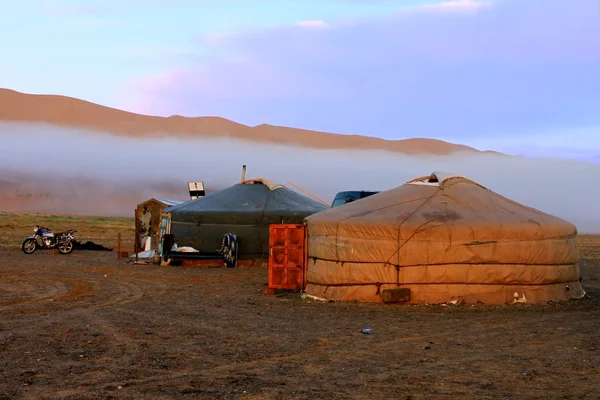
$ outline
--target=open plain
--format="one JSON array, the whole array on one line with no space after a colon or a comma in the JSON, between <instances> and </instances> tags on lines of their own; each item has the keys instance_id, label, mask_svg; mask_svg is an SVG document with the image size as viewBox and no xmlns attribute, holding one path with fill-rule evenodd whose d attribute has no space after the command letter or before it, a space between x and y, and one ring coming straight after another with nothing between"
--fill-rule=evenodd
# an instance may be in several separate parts
<instances>
[{"instance_id":1,"label":"open plain","mask_svg":"<svg viewBox=\"0 0 600 400\"><path fill-rule=\"evenodd\" d=\"M600 236L580 236L581 272L587 296L580 300L537 306L522 304L507 306L463 305L410 306L327 303L303 299L299 294L289 293L266 297L261 292L267 281L267 269L204 269L132 264L128 259L117 260L115 252L76 251L66 256L40 251L28 256L20 252L21 228L31 217L3 216L4 226L0 250L0 399L215 398L246 399L349 399L353 398L436 399L502 399L597 398L600 368ZM131 229L128 221L105 221L107 233L82 230L101 244L114 247L114 231ZM374 334L361 334L361 328L373 328ZM81 227L90 221L75 219Z\"/></svg>"}]
</instances>

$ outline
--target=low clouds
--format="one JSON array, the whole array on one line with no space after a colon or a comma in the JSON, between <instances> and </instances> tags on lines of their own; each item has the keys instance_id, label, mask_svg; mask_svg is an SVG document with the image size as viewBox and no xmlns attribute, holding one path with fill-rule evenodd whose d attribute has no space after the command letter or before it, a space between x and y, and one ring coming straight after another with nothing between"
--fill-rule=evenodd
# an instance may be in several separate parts
<instances>
[{"instance_id":1,"label":"low clouds","mask_svg":"<svg viewBox=\"0 0 600 400\"><path fill-rule=\"evenodd\" d=\"M547 131L581 132L582 127L600 127L600 80L597 75L600 65L600 26L595 2L551 0L505 0L485 3L473 0L455 0L446 3L416 8L400 8L395 15L359 21L348 21L337 24L325 21L329 29L314 21L299 25L198 41L198 57L155 76L145 78L131 85L136 98L125 106L136 111L162 115L218 115L252 125L265 122L328 131L400 138L411 137L455 138L468 144L471 138L497 137L509 133L521 136L542 135ZM559 148L548 150L559 155Z\"/></svg>"},{"instance_id":2,"label":"low clouds","mask_svg":"<svg viewBox=\"0 0 600 400\"><path fill-rule=\"evenodd\" d=\"M47 174L46 183L61 193L81 193L75 199L85 206L84 188L90 196L90 187L97 187L94 197L111 196L118 192L136 192L148 197L163 195L164 189L169 189L169 196L187 197L186 181L203 180L210 190L223 188L239 182L242 163L248 166L248 178L264 177L283 183L291 181L329 202L339 190L386 190L400 185L411 179L437 171L453 172L469 176L492 190L520 202L571 221L583 232L600 232L600 215L597 211L600 190L594 178L600 175L600 165L557 159L531 159L472 153L454 154L449 156L409 155L380 151L317 150L265 144L226 139L137 138L123 138L104 133L62 128L46 124L0 123L0 139L12 145L0 147L0 180L4 169L24 174ZM130 204L122 201L119 209L113 200L112 210L127 215L143 197L130 199ZM182 189L178 196L176 188Z\"/></svg>"}]
</instances>

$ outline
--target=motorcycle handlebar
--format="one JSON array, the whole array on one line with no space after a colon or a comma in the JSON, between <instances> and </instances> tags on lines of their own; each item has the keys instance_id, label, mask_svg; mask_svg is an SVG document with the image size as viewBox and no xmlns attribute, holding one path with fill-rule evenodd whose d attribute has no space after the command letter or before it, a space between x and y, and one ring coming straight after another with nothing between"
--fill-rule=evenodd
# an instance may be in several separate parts
<instances>
[{"instance_id":1,"label":"motorcycle handlebar","mask_svg":"<svg viewBox=\"0 0 600 400\"><path fill-rule=\"evenodd\" d=\"M38 225L35 226L39 229L46 230L52 231L49 228ZM78 230L76 229L72 229L68 232L73 233L78 232Z\"/></svg>"}]
</instances>

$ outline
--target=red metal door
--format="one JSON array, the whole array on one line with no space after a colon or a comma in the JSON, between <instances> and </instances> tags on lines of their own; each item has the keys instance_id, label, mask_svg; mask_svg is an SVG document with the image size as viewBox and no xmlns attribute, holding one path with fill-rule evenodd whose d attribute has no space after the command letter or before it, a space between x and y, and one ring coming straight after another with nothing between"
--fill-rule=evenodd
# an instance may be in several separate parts
<instances>
[{"instance_id":1,"label":"red metal door","mask_svg":"<svg viewBox=\"0 0 600 400\"><path fill-rule=\"evenodd\" d=\"M281 289L302 290L304 281L304 258L305 230L304 225L292 224L279 224L270 226L269 244L270 248L268 283L268 288Z\"/></svg>"}]
</instances>

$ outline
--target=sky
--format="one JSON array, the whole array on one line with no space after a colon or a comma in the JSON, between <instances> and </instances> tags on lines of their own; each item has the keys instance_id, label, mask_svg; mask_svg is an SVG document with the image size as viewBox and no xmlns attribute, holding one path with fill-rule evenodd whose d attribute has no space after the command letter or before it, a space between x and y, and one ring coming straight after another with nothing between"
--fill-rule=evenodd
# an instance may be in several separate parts
<instances>
[{"instance_id":1,"label":"sky","mask_svg":"<svg viewBox=\"0 0 600 400\"><path fill-rule=\"evenodd\" d=\"M266 123L349 134L357 134L394 139L417 137L435 138L523 156L568 158L600 164L600 0L240 0L22 0L3 3L0 15L0 46L4 49L0 66L0 86L28 93L61 94L144 114L198 116L217 115L250 125Z\"/></svg>"}]
</instances>

